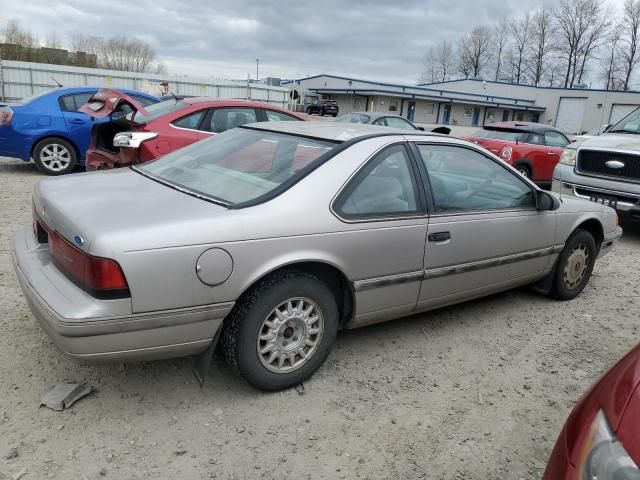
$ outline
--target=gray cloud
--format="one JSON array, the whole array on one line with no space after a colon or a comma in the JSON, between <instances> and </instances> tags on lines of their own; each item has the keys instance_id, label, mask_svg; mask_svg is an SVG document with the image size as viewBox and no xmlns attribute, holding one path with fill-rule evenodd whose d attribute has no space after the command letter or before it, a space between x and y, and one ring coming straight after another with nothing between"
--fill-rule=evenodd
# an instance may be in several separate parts
<instances>
[{"instance_id":1,"label":"gray cloud","mask_svg":"<svg viewBox=\"0 0 640 480\"><path fill-rule=\"evenodd\" d=\"M42 1L20 2L0 0L1 18L14 18L43 37L54 28L60 36L82 33L101 36L124 35L136 36L151 43L160 57L166 62L171 73L242 78L255 70L255 58L261 59L260 75L290 78L323 73L329 73L392 81L415 82L421 72L421 60L427 46L443 39L454 40L477 24L493 24L499 17L515 15L542 5L540 0L507 1L503 0L327 0L320 2L252 0L137 0L70 0L57 4ZM553 6L558 0L547 2Z\"/></svg>"}]
</instances>

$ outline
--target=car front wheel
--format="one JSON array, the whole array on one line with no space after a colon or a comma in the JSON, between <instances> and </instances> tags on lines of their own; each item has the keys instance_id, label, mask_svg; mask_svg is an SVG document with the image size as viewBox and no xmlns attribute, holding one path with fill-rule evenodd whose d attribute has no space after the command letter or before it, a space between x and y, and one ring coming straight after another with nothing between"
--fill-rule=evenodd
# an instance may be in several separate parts
<instances>
[{"instance_id":1,"label":"car front wheel","mask_svg":"<svg viewBox=\"0 0 640 480\"><path fill-rule=\"evenodd\" d=\"M324 362L335 342L338 328L338 312L335 298L325 283L315 276L303 272L287 271L277 273L262 281L241 299L225 322L222 338L227 362L252 385L262 390L273 391L292 387L309 378Z\"/></svg>"},{"instance_id":2,"label":"car front wheel","mask_svg":"<svg viewBox=\"0 0 640 480\"><path fill-rule=\"evenodd\" d=\"M565 246L559 257L555 275L552 293L555 298L562 300L567 300L575 298L585 287L591 275L595 262L597 254L597 248L595 240L592 234L587 231L582 229L577 229L569 238L565 244Z\"/></svg>"},{"instance_id":3,"label":"car front wheel","mask_svg":"<svg viewBox=\"0 0 640 480\"><path fill-rule=\"evenodd\" d=\"M68 173L74 169L77 162L77 155L73 146L65 140L58 138L48 138L40 141L34 149L33 154L34 161L38 169L42 172L49 175L60 175Z\"/></svg>"}]
</instances>

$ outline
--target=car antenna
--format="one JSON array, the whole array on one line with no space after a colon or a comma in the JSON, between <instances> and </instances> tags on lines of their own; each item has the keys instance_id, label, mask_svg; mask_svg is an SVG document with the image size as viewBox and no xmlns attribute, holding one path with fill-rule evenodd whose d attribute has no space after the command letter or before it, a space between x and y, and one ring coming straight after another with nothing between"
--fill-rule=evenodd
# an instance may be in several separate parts
<instances>
[{"instance_id":1,"label":"car antenna","mask_svg":"<svg viewBox=\"0 0 640 480\"><path fill-rule=\"evenodd\" d=\"M63 88L63 85L59 82L52 76L50 78L57 84L59 88Z\"/></svg>"},{"instance_id":2,"label":"car antenna","mask_svg":"<svg viewBox=\"0 0 640 480\"><path fill-rule=\"evenodd\" d=\"M170 90L168 90L168 93L171 94L171 95L175 100L177 103L179 100L179 98Z\"/></svg>"}]
</instances>

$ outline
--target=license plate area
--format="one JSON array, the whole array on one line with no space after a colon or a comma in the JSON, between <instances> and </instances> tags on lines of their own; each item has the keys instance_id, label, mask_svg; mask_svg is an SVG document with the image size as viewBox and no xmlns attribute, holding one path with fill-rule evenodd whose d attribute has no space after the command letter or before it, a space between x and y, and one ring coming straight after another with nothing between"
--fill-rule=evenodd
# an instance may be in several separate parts
<instances>
[{"instance_id":1,"label":"license plate area","mask_svg":"<svg viewBox=\"0 0 640 480\"><path fill-rule=\"evenodd\" d=\"M590 200L594 202L614 208L614 209L617 208L617 198L609 196L594 194L590 194Z\"/></svg>"}]
</instances>

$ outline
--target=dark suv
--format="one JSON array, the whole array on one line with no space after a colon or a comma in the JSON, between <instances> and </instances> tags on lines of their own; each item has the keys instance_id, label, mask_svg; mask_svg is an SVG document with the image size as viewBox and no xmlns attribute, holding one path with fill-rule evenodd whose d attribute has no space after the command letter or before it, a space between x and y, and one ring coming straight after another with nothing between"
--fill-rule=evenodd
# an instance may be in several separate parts
<instances>
[{"instance_id":1,"label":"dark suv","mask_svg":"<svg viewBox=\"0 0 640 480\"><path fill-rule=\"evenodd\" d=\"M336 118L338 111L338 105L336 101L327 99L320 100L315 101L307 107L306 112L310 114L316 113L322 116L329 114Z\"/></svg>"}]
</instances>

